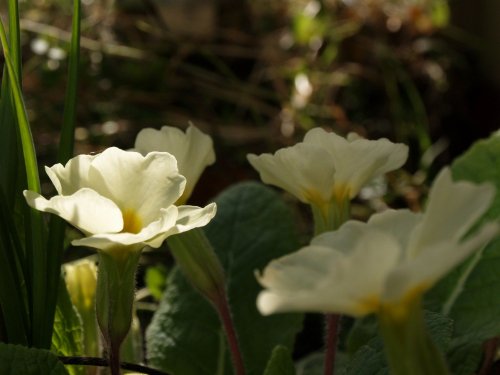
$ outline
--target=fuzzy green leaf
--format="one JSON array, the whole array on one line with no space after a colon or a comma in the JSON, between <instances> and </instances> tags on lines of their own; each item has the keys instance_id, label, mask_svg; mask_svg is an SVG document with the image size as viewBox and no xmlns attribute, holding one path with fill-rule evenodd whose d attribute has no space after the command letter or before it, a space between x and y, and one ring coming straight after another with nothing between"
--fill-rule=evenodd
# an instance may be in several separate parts
<instances>
[{"instance_id":1,"label":"fuzzy green leaf","mask_svg":"<svg viewBox=\"0 0 500 375\"><path fill-rule=\"evenodd\" d=\"M263 317L258 313L255 303L257 295L261 288L254 277L255 270L264 268L271 260L299 249L290 211L274 191L257 183L245 183L230 188L216 199L218 214L206 229L206 233L219 257L226 272L230 303L248 374L262 375L273 348L278 345L292 347L296 333L301 329L302 314L285 314ZM175 375L210 375L231 373L225 341L221 339L222 328L211 306L190 287L179 272L172 272L162 302L147 332L147 354L152 365Z\"/></svg>"},{"instance_id":2,"label":"fuzzy green leaf","mask_svg":"<svg viewBox=\"0 0 500 375\"><path fill-rule=\"evenodd\" d=\"M41 349L29 348L23 346L4 344L0 342L0 374L5 375L69 375L62 363L58 361L57 357L52 353L46 350Z\"/></svg>"},{"instance_id":3,"label":"fuzzy green leaf","mask_svg":"<svg viewBox=\"0 0 500 375\"><path fill-rule=\"evenodd\" d=\"M290 350L286 347L282 346L278 346L274 348L274 349L268 363L263 375L295 375L296 373Z\"/></svg>"}]
</instances>

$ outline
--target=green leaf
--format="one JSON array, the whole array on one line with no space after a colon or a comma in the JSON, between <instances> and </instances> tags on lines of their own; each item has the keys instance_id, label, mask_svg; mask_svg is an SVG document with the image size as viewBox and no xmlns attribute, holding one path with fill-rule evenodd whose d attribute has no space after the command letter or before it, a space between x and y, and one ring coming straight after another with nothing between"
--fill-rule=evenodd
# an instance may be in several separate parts
<instances>
[{"instance_id":1,"label":"green leaf","mask_svg":"<svg viewBox=\"0 0 500 375\"><path fill-rule=\"evenodd\" d=\"M167 287L162 300L146 333L146 343L148 363L154 367L161 369L174 375L218 374L220 351L225 349L219 343L222 329L215 312L208 302L196 293L177 268L171 272L167 282ZM221 366L223 367L225 362L223 353Z\"/></svg>"},{"instance_id":2,"label":"green leaf","mask_svg":"<svg viewBox=\"0 0 500 375\"><path fill-rule=\"evenodd\" d=\"M21 201L22 197L20 194L24 186L18 186L21 179L21 171L19 167L22 163L22 159L17 131L16 117L11 94L11 90L7 67L4 67L2 81L0 99L0 182L3 186L4 191L9 199L7 203L12 211L15 204ZM12 63L14 69L18 80L21 81L21 69L20 36L18 2L17 0L8 0L8 6L9 28L9 46L11 51Z\"/></svg>"},{"instance_id":3,"label":"green leaf","mask_svg":"<svg viewBox=\"0 0 500 375\"><path fill-rule=\"evenodd\" d=\"M63 279L60 282L55 315L52 338L52 345L51 350L58 355L65 356L74 356L83 355L83 326L79 315L71 301ZM84 370L82 366L68 366L68 372L72 375L85 374Z\"/></svg>"},{"instance_id":4,"label":"green leaf","mask_svg":"<svg viewBox=\"0 0 500 375\"><path fill-rule=\"evenodd\" d=\"M352 355L364 345L368 344L371 339L377 335L378 331L378 323L375 315L370 315L360 319L356 319L348 334L346 342L346 349L347 353Z\"/></svg>"},{"instance_id":5,"label":"green leaf","mask_svg":"<svg viewBox=\"0 0 500 375\"><path fill-rule=\"evenodd\" d=\"M483 343L471 343L457 344L452 341L450 345L451 349L448 351L447 356L448 364L454 375L469 375L475 373L479 364L483 357Z\"/></svg>"},{"instance_id":6,"label":"green leaf","mask_svg":"<svg viewBox=\"0 0 500 375\"><path fill-rule=\"evenodd\" d=\"M248 374L262 374L273 349L277 345L292 347L296 333L301 329L302 314L281 314L263 318L258 312L255 303L257 294L261 289L256 280L254 271L265 267L271 260L299 249L291 212L273 190L256 183L244 183L230 188L217 198L218 212L215 218L206 228L206 233L219 257L226 272L230 304ZM176 375L231 374L225 341L221 339L222 328L212 306L194 291L183 278L178 271L174 271L169 278L163 299L147 332L147 355L152 365Z\"/></svg>"},{"instance_id":7,"label":"green leaf","mask_svg":"<svg viewBox=\"0 0 500 375\"><path fill-rule=\"evenodd\" d=\"M47 310L52 307L47 302L47 257L44 245L44 229L40 212L31 209L26 211L25 220L26 228L30 231L26 239L27 247L27 259L31 262L29 267L31 272L30 289L28 294L31 298L30 303L31 316L32 344L37 347L50 347L50 338L47 334ZM3 23L0 19L0 38L10 83L10 90L16 112L17 122L24 158L28 189L40 193L40 184L37 160L30 127L20 84L15 66L15 59L11 57L14 50L9 47Z\"/></svg>"},{"instance_id":8,"label":"green leaf","mask_svg":"<svg viewBox=\"0 0 500 375\"><path fill-rule=\"evenodd\" d=\"M389 371L384 352L383 343L380 337L374 335L368 341L355 352L350 361L346 361L346 364L342 370L337 372L339 375L384 375L389 373ZM453 330L453 324L451 319L439 313L429 311L425 311L424 317L426 326L429 333L437 347L445 352L449 345ZM355 340L360 337L367 341L367 335L371 332L375 333L374 330L375 325L373 320L369 317L354 325L351 333L355 338L347 340ZM360 332L355 331L360 330Z\"/></svg>"},{"instance_id":9,"label":"green leaf","mask_svg":"<svg viewBox=\"0 0 500 375\"><path fill-rule=\"evenodd\" d=\"M324 352L315 352L303 358L296 363L297 375L324 375ZM349 356L344 352L338 350L335 357L335 369L334 374L340 374L346 370L347 364L349 361Z\"/></svg>"},{"instance_id":10,"label":"green leaf","mask_svg":"<svg viewBox=\"0 0 500 375\"><path fill-rule=\"evenodd\" d=\"M287 347L281 346L276 346L273 351L270 358L263 375L295 375L296 373L293 361L291 355L290 351Z\"/></svg>"},{"instance_id":11,"label":"green leaf","mask_svg":"<svg viewBox=\"0 0 500 375\"><path fill-rule=\"evenodd\" d=\"M46 350L41 349L29 348L23 346L4 344L0 342L0 374L5 375L69 375L62 363L58 361L57 357L52 353Z\"/></svg>"},{"instance_id":12,"label":"green leaf","mask_svg":"<svg viewBox=\"0 0 500 375\"><path fill-rule=\"evenodd\" d=\"M340 375L388 375L389 371L384 352L382 341L379 337L375 337L359 349L353 357L346 368L339 372Z\"/></svg>"},{"instance_id":13,"label":"green leaf","mask_svg":"<svg viewBox=\"0 0 500 375\"><path fill-rule=\"evenodd\" d=\"M7 336L4 340L9 343L27 345L29 332L29 320L27 308L24 297L26 296L25 284L19 258L23 250L17 237L17 231L14 225L10 211L2 187L0 187L0 309Z\"/></svg>"},{"instance_id":14,"label":"green leaf","mask_svg":"<svg viewBox=\"0 0 500 375\"><path fill-rule=\"evenodd\" d=\"M448 356L450 360L451 368L454 373L464 373L460 369L464 363L459 358L467 358L468 362L467 369L474 371L479 364L481 356L477 355L479 346L483 341L500 334L500 272L500 237L474 255L437 284L425 299L428 307L449 316L454 322L454 333ZM494 135L488 139L477 142L463 155L455 160L452 166L453 177L457 180L466 180L478 183L489 182L494 184L497 190L493 204L480 220L478 226L485 222L500 219L500 151L500 136Z\"/></svg>"},{"instance_id":15,"label":"green leaf","mask_svg":"<svg viewBox=\"0 0 500 375\"><path fill-rule=\"evenodd\" d=\"M32 191L40 192L40 185L37 162L31 131L21 89L20 82L18 78L11 52L7 39L3 23L0 21L0 39L2 46L6 65L11 86L11 92L15 106L21 140L25 162L26 172L28 180L28 186Z\"/></svg>"},{"instance_id":16,"label":"green leaf","mask_svg":"<svg viewBox=\"0 0 500 375\"><path fill-rule=\"evenodd\" d=\"M26 188L26 180L22 165L23 161L18 134L16 117L8 68L4 66L1 86L0 101L0 186L1 207L0 254L0 304L7 333L6 342L27 345L30 340L29 313L24 299L27 295L25 278L27 265L24 256L24 249L19 237L25 232L21 211L26 205L21 191ZM14 0L8 0L9 35L9 47L11 59L11 67L16 78L21 81L21 64L18 1Z\"/></svg>"},{"instance_id":17,"label":"green leaf","mask_svg":"<svg viewBox=\"0 0 500 375\"><path fill-rule=\"evenodd\" d=\"M297 375L324 375L324 352L315 352L298 361L297 366ZM335 373L338 373L337 369L338 359L338 355L343 353L337 352L336 357L336 364L335 369L336 367Z\"/></svg>"}]
</instances>

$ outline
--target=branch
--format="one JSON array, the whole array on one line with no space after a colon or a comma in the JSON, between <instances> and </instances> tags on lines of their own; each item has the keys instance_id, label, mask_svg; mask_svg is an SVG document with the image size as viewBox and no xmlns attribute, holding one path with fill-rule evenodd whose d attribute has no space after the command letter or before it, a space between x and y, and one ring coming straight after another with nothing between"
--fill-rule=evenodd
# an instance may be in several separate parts
<instances>
[{"instance_id":1,"label":"branch","mask_svg":"<svg viewBox=\"0 0 500 375\"><path fill-rule=\"evenodd\" d=\"M105 358L93 357L69 356L59 356L58 358L63 364L70 365L80 365L89 366L108 367L110 362ZM149 367L141 365L130 363L125 362L121 362L120 366L122 369L141 373L151 375L169 375L168 373Z\"/></svg>"}]
</instances>

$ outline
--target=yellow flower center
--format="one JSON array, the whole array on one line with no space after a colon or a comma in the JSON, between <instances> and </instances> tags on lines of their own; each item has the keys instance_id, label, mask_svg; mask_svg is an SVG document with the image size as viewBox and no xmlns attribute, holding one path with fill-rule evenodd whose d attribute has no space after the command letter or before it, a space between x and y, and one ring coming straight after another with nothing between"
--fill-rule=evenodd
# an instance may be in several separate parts
<instances>
[{"instance_id":1,"label":"yellow flower center","mask_svg":"<svg viewBox=\"0 0 500 375\"><path fill-rule=\"evenodd\" d=\"M123 220L124 224L122 232L134 233L135 234L140 232L142 228L142 222L141 220L134 210L130 209L126 209L122 211Z\"/></svg>"},{"instance_id":2,"label":"yellow flower center","mask_svg":"<svg viewBox=\"0 0 500 375\"><path fill-rule=\"evenodd\" d=\"M380 305L380 300L378 295L373 295L365 298L361 300L358 304L356 311L359 315L360 316L368 315L369 314L375 312L379 309Z\"/></svg>"},{"instance_id":3,"label":"yellow flower center","mask_svg":"<svg viewBox=\"0 0 500 375\"><path fill-rule=\"evenodd\" d=\"M351 198L351 188L346 184L335 184L333 189L332 194L333 199L339 202L341 202L345 200L350 200Z\"/></svg>"},{"instance_id":4,"label":"yellow flower center","mask_svg":"<svg viewBox=\"0 0 500 375\"><path fill-rule=\"evenodd\" d=\"M389 317L394 321L402 321L406 320L408 315L411 311L412 306L419 304L423 294L429 289L429 285L425 283L417 285L406 292L404 296L397 302L385 303L380 307L380 313L386 314Z\"/></svg>"}]
</instances>

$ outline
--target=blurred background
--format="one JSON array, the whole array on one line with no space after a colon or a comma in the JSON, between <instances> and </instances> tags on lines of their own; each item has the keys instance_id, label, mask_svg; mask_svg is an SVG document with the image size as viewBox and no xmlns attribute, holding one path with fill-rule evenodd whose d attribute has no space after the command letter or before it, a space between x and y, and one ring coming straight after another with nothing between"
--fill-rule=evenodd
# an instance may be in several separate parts
<instances>
[{"instance_id":1,"label":"blurred background","mask_svg":"<svg viewBox=\"0 0 500 375\"><path fill-rule=\"evenodd\" d=\"M353 206L353 216L362 218L385 206L382 195L391 206L419 209L426 192L426 184L439 169L465 150L476 140L498 129L500 122L500 1L484 0L82 0L83 8L80 75L75 154L95 152L110 146L132 148L139 129L167 125L186 128L190 121L214 138L218 162L206 170L189 203L201 205L232 183L259 177L246 161L246 153L271 152L300 140L309 128L321 126L343 135L353 131L369 138L384 137L411 145L411 155L404 169L367 187ZM25 0L20 2L25 96L41 166L54 164L62 119L66 80L72 4L61 0ZM321 322L319 318L308 318L305 328L315 332L316 340L300 340L305 346L296 348L297 356L321 348ZM296 204L297 222L305 242L310 237L309 211ZM154 279L164 287L165 273L161 268L150 267L145 277ZM165 263L164 254L149 253L145 262L151 265ZM68 252L70 259L80 255Z\"/></svg>"},{"instance_id":2,"label":"blurred background","mask_svg":"<svg viewBox=\"0 0 500 375\"><path fill-rule=\"evenodd\" d=\"M411 172L436 170L464 150L477 138L486 136L499 127L500 121L500 2L487 0L83 0L81 65L75 153L86 153L114 145L125 148L132 148L136 133L143 127L177 126L185 129L190 121L214 137L218 158L216 165L209 168L194 199L204 201L235 181L257 177L245 161L247 152L270 152L301 139L305 131L315 126L322 126L343 134L354 131L371 138L384 137L411 145L412 155L405 169ZM25 93L41 165L53 163L61 124L66 75L66 59L71 21L71 2L58 0L24 0L21 4Z\"/></svg>"}]
</instances>

